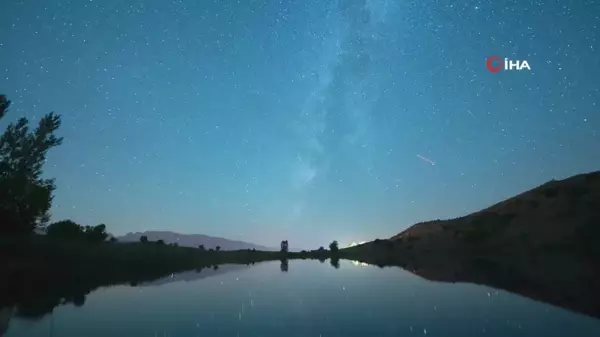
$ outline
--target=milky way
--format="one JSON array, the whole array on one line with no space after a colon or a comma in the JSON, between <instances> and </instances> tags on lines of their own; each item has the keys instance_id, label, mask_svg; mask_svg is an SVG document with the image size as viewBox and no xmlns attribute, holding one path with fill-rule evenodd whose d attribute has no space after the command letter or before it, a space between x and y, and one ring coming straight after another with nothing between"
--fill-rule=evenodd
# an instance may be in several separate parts
<instances>
[{"instance_id":1,"label":"milky way","mask_svg":"<svg viewBox=\"0 0 600 337\"><path fill-rule=\"evenodd\" d=\"M51 109L62 114L65 143L49 155L46 175L56 177L57 189L52 211L54 219L70 218L84 224L105 223L115 234L152 229L215 235L277 247L279 240L288 239L291 247L319 247L337 238L342 244L393 235L415 222L463 215L547 181L600 168L598 104L600 93L599 21L600 6L597 1L393 1L389 0L299 1L54 1L40 5L39 1L4 1L0 26L0 91L13 101L13 108L0 127L22 115L35 120ZM528 61L532 70L489 72L485 60L491 56Z\"/></svg>"}]
</instances>

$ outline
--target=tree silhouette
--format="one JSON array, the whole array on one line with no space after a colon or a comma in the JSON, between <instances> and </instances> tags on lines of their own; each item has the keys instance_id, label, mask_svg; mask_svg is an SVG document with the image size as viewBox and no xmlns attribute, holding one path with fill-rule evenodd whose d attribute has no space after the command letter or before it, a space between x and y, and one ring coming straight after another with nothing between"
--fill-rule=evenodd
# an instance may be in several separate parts
<instances>
[{"instance_id":1,"label":"tree silhouette","mask_svg":"<svg viewBox=\"0 0 600 337\"><path fill-rule=\"evenodd\" d=\"M216 251L220 251L221 247L220 246L216 246L215 249Z\"/></svg>"},{"instance_id":2,"label":"tree silhouette","mask_svg":"<svg viewBox=\"0 0 600 337\"><path fill-rule=\"evenodd\" d=\"M162 240L157 240L156 243L158 245L164 245L165 244L164 240L160 239Z\"/></svg>"},{"instance_id":3,"label":"tree silhouette","mask_svg":"<svg viewBox=\"0 0 600 337\"><path fill-rule=\"evenodd\" d=\"M46 233L48 237L55 238L73 240L78 240L87 241L91 243L103 242L108 238L108 234L106 231L106 225L102 224L95 226L82 226L70 220L63 220L51 224L46 227Z\"/></svg>"},{"instance_id":4,"label":"tree silhouette","mask_svg":"<svg viewBox=\"0 0 600 337\"><path fill-rule=\"evenodd\" d=\"M145 236L141 236L140 238L140 242L144 244L148 243L148 237L144 235ZM158 240L160 241L161 241L163 240ZM156 242L159 243L158 241Z\"/></svg>"},{"instance_id":5,"label":"tree silhouette","mask_svg":"<svg viewBox=\"0 0 600 337\"><path fill-rule=\"evenodd\" d=\"M200 245L198 246L199 250L204 251L206 250L204 245Z\"/></svg>"},{"instance_id":6,"label":"tree silhouette","mask_svg":"<svg viewBox=\"0 0 600 337\"><path fill-rule=\"evenodd\" d=\"M48 151L62 143L62 138L54 136L61 123L60 115L50 113L41 118L36 129L30 132L27 118L21 118L15 123L9 124L4 132L0 137L0 232L8 234L31 233L34 229L46 225L50 216L49 212L52 200L52 194L55 189L54 179L42 179L44 165ZM10 101L4 95L0 95L0 119L6 115L10 106Z\"/></svg>"},{"instance_id":7,"label":"tree silhouette","mask_svg":"<svg viewBox=\"0 0 600 337\"><path fill-rule=\"evenodd\" d=\"M287 240L283 240L281 243L281 246L280 251L283 253L288 253L289 249L288 241Z\"/></svg>"},{"instance_id":8,"label":"tree silhouette","mask_svg":"<svg viewBox=\"0 0 600 337\"><path fill-rule=\"evenodd\" d=\"M74 222L70 220L63 220L50 224L46 229L46 233L48 237L66 239L76 239L81 238L82 234L83 234L81 226Z\"/></svg>"},{"instance_id":9,"label":"tree silhouette","mask_svg":"<svg viewBox=\"0 0 600 337\"><path fill-rule=\"evenodd\" d=\"M334 241L331 242L329 246L330 251L335 254L336 253L340 250L339 249L338 242L334 240Z\"/></svg>"},{"instance_id":10,"label":"tree silhouette","mask_svg":"<svg viewBox=\"0 0 600 337\"><path fill-rule=\"evenodd\" d=\"M108 237L108 233L106 231L106 225L104 224L99 224L101 225L93 226L87 226L84 233L86 240L93 243L101 242L105 241Z\"/></svg>"},{"instance_id":11,"label":"tree silhouette","mask_svg":"<svg viewBox=\"0 0 600 337\"><path fill-rule=\"evenodd\" d=\"M0 119L3 118L6 113L7 112L11 102L7 100L6 96L4 95L0 95Z\"/></svg>"}]
</instances>

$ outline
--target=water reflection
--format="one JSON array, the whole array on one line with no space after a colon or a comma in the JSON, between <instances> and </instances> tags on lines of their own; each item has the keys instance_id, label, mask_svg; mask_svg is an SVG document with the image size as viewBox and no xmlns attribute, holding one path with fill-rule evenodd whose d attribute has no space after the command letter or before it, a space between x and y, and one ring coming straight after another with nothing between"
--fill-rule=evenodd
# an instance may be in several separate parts
<instances>
[{"instance_id":1,"label":"water reflection","mask_svg":"<svg viewBox=\"0 0 600 337\"><path fill-rule=\"evenodd\" d=\"M595 317L600 318L600 291L597 286L598 271L587 262L563 256L548 256L535 258L535 263L531 263L532 259L505 263L481 259L463 260L450 259L446 260L409 257L397 264L403 269L428 280L452 283L459 282L480 284L512 292L532 299L541 301ZM32 320L40 320L56 308L70 304L74 307L85 307L88 300L88 294L95 289L107 285L99 284L90 289L74 283L55 288L42 286L35 288L36 292L23 291L18 288L20 284L0 285L0 299L3 307L0 311L0 335L7 330L11 316ZM128 284L141 289L162 286L174 283L192 283L192 281L203 281L218 276L225 277L225 274L235 271L245 271L253 269L250 265L214 265L153 280L141 281L133 281ZM293 269L311 261L303 262L299 260L290 261L286 256L279 260L279 268L281 272L293 274ZM356 270L356 265L376 277L378 271L365 261L352 260L346 264ZM342 262L338 256L328 256L330 266L342 273L345 268L340 268ZM374 265L381 267L394 265L388 262L372 261ZM326 261L326 256L318 256L319 264L311 264L319 266ZM317 275L317 280L322 277Z\"/></svg>"},{"instance_id":2,"label":"water reflection","mask_svg":"<svg viewBox=\"0 0 600 337\"><path fill-rule=\"evenodd\" d=\"M350 261L353 265L358 266L369 266L369 264L367 263L362 262L353 260Z\"/></svg>"},{"instance_id":3,"label":"water reflection","mask_svg":"<svg viewBox=\"0 0 600 337\"><path fill-rule=\"evenodd\" d=\"M280 270L283 272L288 272L289 268L289 262L287 258L282 258L280 261Z\"/></svg>"},{"instance_id":4,"label":"water reflection","mask_svg":"<svg viewBox=\"0 0 600 337\"><path fill-rule=\"evenodd\" d=\"M330 262L331 266L335 268L335 269L339 269L340 267L340 261L339 257L335 256L333 256L330 258Z\"/></svg>"},{"instance_id":5,"label":"water reflection","mask_svg":"<svg viewBox=\"0 0 600 337\"><path fill-rule=\"evenodd\" d=\"M221 273L231 267L222 264L212 276L186 281L193 274L209 273L214 271L212 267L206 268L199 273L193 271L171 278L181 282L164 280L162 284L141 284L137 287L119 286L95 291L87 296L84 307L78 308L73 304L62 306L38 322L24 324L16 309L3 308L0 312L0 331L8 332L7 337L47 336L51 335L63 337L121 335L130 337L153 336L260 336L272 337L279 336L398 336L412 333L447 336L486 335L493 337L504 336L597 336L600 332L600 321L554 308L500 291L471 285L431 282L399 268L380 269L360 262L332 259L326 264L284 258L273 263L262 263L250 268L244 267ZM286 274L284 278L276 277L281 271ZM427 271L421 266L419 272Z\"/></svg>"},{"instance_id":6,"label":"water reflection","mask_svg":"<svg viewBox=\"0 0 600 337\"><path fill-rule=\"evenodd\" d=\"M156 280L142 283L136 286L146 287L153 286L159 286L175 282L191 282L206 278L224 274L232 272L239 272L250 267L245 265L241 265L225 264L227 265L222 265L215 269L214 267L208 268L198 268L192 271L185 272L179 273L175 273L163 278Z\"/></svg>"}]
</instances>

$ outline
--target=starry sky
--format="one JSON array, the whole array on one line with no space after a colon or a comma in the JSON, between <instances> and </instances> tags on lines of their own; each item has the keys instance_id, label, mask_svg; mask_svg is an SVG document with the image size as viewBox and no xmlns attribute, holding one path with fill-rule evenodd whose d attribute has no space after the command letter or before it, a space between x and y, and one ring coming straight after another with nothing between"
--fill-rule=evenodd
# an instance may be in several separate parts
<instances>
[{"instance_id":1,"label":"starry sky","mask_svg":"<svg viewBox=\"0 0 600 337\"><path fill-rule=\"evenodd\" d=\"M53 219L69 218L84 224L107 223L108 230L118 235L133 231L160 230L213 235L276 247L281 239L289 239L291 247L317 247L337 238L341 244L391 236L419 221L462 216L552 179L600 169L600 2L592 0L481 0L477 1L423 0L318 0L170 1L96 0L64 1L4 0L0 25L0 91L14 102L10 113L0 124L1 129L22 115L34 121L51 110L62 114L64 145L50 152L45 175L56 178L57 189L53 205ZM486 69L486 58L492 56L527 61L532 70L491 72Z\"/></svg>"}]
</instances>

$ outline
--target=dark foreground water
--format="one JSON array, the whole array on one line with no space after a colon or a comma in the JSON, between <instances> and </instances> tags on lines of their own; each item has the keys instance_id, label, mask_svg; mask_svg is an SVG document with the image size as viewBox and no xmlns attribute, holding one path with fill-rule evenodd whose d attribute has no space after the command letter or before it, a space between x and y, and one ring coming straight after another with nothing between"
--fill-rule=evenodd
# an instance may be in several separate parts
<instances>
[{"instance_id":1,"label":"dark foreground water","mask_svg":"<svg viewBox=\"0 0 600 337\"><path fill-rule=\"evenodd\" d=\"M71 304L56 308L53 312L36 321L25 320L10 315L10 310L3 308L0 319L8 337L35 336L74 337L161 336L181 337L194 336L249 336L276 337L299 336L328 337L333 336L356 337L379 336L511 336L559 337L590 336L600 337L600 320L575 313L505 292L478 285L431 282L398 268L381 268L341 261L339 270L334 268L327 262L305 261L290 261L288 271L283 273L279 262L260 264L252 267L222 266L218 271L204 270L199 274L192 272L138 287L120 286L100 289L88 295L83 306L77 307Z\"/></svg>"}]
</instances>

